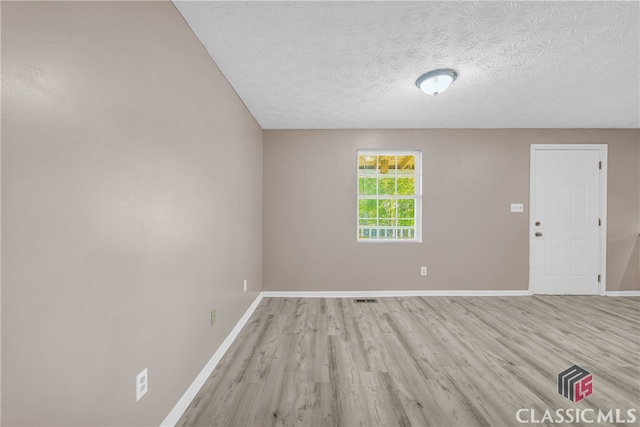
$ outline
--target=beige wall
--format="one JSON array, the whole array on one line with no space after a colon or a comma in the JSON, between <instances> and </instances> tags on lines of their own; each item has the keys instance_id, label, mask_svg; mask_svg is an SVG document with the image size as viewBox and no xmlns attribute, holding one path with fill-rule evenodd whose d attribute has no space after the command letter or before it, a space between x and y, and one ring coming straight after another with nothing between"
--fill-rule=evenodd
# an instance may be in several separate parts
<instances>
[{"instance_id":1,"label":"beige wall","mask_svg":"<svg viewBox=\"0 0 640 427\"><path fill-rule=\"evenodd\" d=\"M2 2L2 420L4 425L159 425L261 290L261 130L171 2ZM150 391L136 404L134 378L148 366ZM210 309L217 308L218 324L210 326ZM242 279L249 279L250 292L242 293Z\"/></svg>"},{"instance_id":2,"label":"beige wall","mask_svg":"<svg viewBox=\"0 0 640 427\"><path fill-rule=\"evenodd\" d=\"M640 150L640 130L629 131L633 137L625 141L614 136L604 141L609 143L608 204L607 267L607 289L611 291L626 290L640 290L640 279L638 273L638 265L640 261L640 253L638 249L638 224L640 224L639 208L640 202L636 195L639 190L635 184L639 171L639 166L636 159Z\"/></svg>"},{"instance_id":3,"label":"beige wall","mask_svg":"<svg viewBox=\"0 0 640 427\"><path fill-rule=\"evenodd\" d=\"M263 288L270 291L414 290L528 290L528 259L529 144L552 143L609 143L608 263L608 290L639 290L637 227L639 220L638 155L640 139L638 130L524 130L369 130L265 131L263 153ZM356 149L419 149L423 151L423 243L364 244L356 242ZM525 203L525 214L510 214L509 203ZM429 267L429 276L418 275L421 264Z\"/></svg>"}]
</instances>

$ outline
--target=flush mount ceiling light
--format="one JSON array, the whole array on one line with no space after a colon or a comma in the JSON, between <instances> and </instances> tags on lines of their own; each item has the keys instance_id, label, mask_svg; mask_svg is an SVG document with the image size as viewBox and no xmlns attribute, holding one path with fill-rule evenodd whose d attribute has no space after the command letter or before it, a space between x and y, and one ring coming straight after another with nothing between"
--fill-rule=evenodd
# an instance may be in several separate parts
<instances>
[{"instance_id":1,"label":"flush mount ceiling light","mask_svg":"<svg viewBox=\"0 0 640 427\"><path fill-rule=\"evenodd\" d=\"M435 96L445 91L457 77L457 71L450 69L436 69L428 72L420 76L416 81L416 85L424 92L430 95L434 95Z\"/></svg>"}]
</instances>

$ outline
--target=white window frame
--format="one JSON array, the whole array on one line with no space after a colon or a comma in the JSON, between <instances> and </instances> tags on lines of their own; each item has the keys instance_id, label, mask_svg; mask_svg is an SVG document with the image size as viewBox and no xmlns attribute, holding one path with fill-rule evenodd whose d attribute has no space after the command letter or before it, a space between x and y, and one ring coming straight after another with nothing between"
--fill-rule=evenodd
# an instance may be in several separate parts
<instances>
[{"instance_id":1,"label":"white window frame","mask_svg":"<svg viewBox=\"0 0 640 427\"><path fill-rule=\"evenodd\" d=\"M386 150L358 149L356 155L356 238L358 243L422 243L422 151L418 150ZM394 238L390 239L370 238L360 238L359 200L370 198L359 194L359 180L360 176L359 165L359 159L361 155L368 156L402 156L411 155L415 156L415 176L416 180L415 185L415 195L410 197L394 195L393 198L398 199L410 198L415 200L414 239L402 239ZM388 195L381 196L377 195L376 198L389 198Z\"/></svg>"}]
</instances>

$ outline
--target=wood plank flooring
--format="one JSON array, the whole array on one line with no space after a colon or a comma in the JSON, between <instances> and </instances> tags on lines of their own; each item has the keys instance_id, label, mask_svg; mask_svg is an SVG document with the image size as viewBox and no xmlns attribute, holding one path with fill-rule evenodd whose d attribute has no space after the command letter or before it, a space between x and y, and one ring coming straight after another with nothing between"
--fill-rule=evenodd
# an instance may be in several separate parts
<instances>
[{"instance_id":1,"label":"wood plank flooring","mask_svg":"<svg viewBox=\"0 0 640 427\"><path fill-rule=\"evenodd\" d=\"M178 426L516 426L516 411L521 408L532 409L539 420L546 409L577 408L607 411L618 408L624 412L633 408L640 419L640 298L624 298L577 296L527 296L523 297L431 297L377 298L378 303L354 303L353 299L296 298L264 298L245 327L180 420ZM594 394L577 403L571 402L557 392L557 374L576 363L593 374Z\"/></svg>"}]
</instances>

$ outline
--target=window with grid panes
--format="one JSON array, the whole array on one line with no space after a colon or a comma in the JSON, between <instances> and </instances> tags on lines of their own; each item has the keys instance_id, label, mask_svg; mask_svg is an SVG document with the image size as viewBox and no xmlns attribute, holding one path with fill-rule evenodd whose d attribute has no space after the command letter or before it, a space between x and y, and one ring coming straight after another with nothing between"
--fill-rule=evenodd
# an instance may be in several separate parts
<instances>
[{"instance_id":1,"label":"window with grid panes","mask_svg":"<svg viewBox=\"0 0 640 427\"><path fill-rule=\"evenodd\" d=\"M421 238L420 226L421 222L421 151L380 151L358 150L358 216L357 237L358 241L369 242L382 242L397 241L420 242Z\"/></svg>"}]
</instances>

